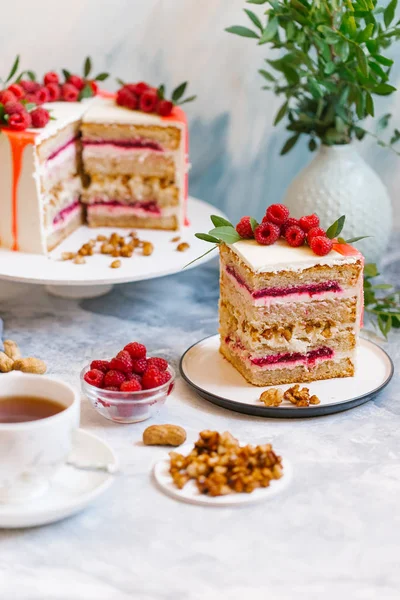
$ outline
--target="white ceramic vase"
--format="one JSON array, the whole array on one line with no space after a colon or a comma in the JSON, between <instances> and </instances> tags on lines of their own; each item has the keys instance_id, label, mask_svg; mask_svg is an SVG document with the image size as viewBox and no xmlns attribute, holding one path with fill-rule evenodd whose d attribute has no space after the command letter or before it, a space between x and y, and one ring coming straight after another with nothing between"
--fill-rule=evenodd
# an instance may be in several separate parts
<instances>
[{"instance_id":1,"label":"white ceramic vase","mask_svg":"<svg viewBox=\"0 0 400 600\"><path fill-rule=\"evenodd\" d=\"M392 211L391 202L386 187L377 174L361 157L354 144L330 146L322 145L314 159L293 181L287 190L285 202L295 217L316 212L320 217L322 227L327 227L342 215L346 215L346 221L342 234L346 239L366 235L372 236L357 243L357 247L364 255L367 262L379 262L387 247L392 225Z\"/></svg>"}]
</instances>

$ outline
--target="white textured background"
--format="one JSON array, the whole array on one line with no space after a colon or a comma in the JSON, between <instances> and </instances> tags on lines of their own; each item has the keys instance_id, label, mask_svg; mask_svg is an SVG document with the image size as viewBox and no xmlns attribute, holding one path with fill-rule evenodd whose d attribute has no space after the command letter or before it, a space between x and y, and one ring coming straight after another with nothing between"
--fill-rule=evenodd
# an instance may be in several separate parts
<instances>
[{"instance_id":1,"label":"white textured background","mask_svg":"<svg viewBox=\"0 0 400 600\"><path fill-rule=\"evenodd\" d=\"M226 34L224 28L233 24L247 24L243 10L245 0L36 0L19 0L17 4L1 0L0 74L5 74L16 54L21 53L24 66L42 74L45 70L63 67L79 71L85 55L92 55L97 70L109 70L115 76L135 80L144 79L156 85L164 81L171 87L188 78L190 82L189 92L198 94L198 100L187 108L191 123L191 157L193 166L191 174L191 192L220 206L234 219L244 212L259 215L268 203L281 200L289 181L311 158L304 142L300 144L286 157L279 157L279 151L287 135L282 124L277 130L272 127L273 116L281 101L268 92L259 90L263 82L257 72L268 52L265 47L257 47L254 41ZM395 208L395 225L400 229L400 202L397 195L400 185L400 157L378 147L368 139L361 146L363 154L380 173L390 189ZM394 112L393 126L400 128L400 94L387 99L379 99L377 113ZM397 48L398 62L393 71L395 81L400 79L400 43Z\"/></svg>"}]
</instances>

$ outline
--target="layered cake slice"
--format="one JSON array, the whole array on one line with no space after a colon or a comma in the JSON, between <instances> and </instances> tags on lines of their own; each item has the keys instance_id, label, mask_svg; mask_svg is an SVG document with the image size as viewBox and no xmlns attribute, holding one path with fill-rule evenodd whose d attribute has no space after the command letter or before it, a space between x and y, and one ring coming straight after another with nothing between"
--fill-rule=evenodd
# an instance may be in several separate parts
<instances>
[{"instance_id":1,"label":"layered cake slice","mask_svg":"<svg viewBox=\"0 0 400 600\"><path fill-rule=\"evenodd\" d=\"M356 346L362 315L363 257L351 246L337 243L326 256L317 256L309 246L292 247L284 240L279 240L273 245L260 245L255 239L240 240L230 245L220 244L221 273L220 278L220 318L221 352L251 384L264 386L350 376L354 375Z\"/></svg>"},{"instance_id":2,"label":"layered cake slice","mask_svg":"<svg viewBox=\"0 0 400 600\"><path fill-rule=\"evenodd\" d=\"M119 106L111 99L92 107L85 113L82 124L83 168L87 178L82 198L87 208L87 219L89 226L135 227L176 230L184 223L187 194L187 127L185 113L175 105L170 115L165 117Z\"/></svg>"}]
</instances>

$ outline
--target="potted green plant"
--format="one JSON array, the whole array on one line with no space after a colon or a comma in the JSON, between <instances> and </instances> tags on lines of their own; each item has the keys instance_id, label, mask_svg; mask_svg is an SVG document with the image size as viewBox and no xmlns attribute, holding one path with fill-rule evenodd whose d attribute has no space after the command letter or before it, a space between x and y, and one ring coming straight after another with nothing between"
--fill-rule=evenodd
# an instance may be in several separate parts
<instances>
[{"instance_id":1,"label":"potted green plant","mask_svg":"<svg viewBox=\"0 0 400 600\"><path fill-rule=\"evenodd\" d=\"M375 116L374 99L378 96L390 95L397 89L389 82L393 60L386 56L386 51L400 36L400 22L395 17L397 0L393 0L384 8L375 0L247 0L247 4L266 5L260 16L248 8L244 9L251 25L228 27L228 32L253 39L260 45L266 45L275 52L267 58L265 67L258 70L265 81L264 89L271 90L283 99L274 121L275 126L285 119L289 135L280 153L288 153L303 135L307 137L310 151L318 151L314 159L288 187L285 202L294 213L307 214L316 211L327 224L338 214L346 214L349 235L354 236L359 229L372 236L360 243L360 248L370 261L378 261L387 247L392 221L391 202L385 186L377 174L359 155L356 142L372 134L381 145L390 146L400 139L400 134L396 129L388 145L366 129L364 123L367 118ZM387 124L389 114L380 119L380 125Z\"/></svg>"}]
</instances>

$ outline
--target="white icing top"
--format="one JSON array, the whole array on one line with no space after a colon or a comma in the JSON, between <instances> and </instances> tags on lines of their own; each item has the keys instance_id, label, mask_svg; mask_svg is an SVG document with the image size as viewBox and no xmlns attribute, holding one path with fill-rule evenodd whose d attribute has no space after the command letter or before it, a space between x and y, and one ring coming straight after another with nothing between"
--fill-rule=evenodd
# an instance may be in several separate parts
<instances>
[{"instance_id":1,"label":"white icing top","mask_svg":"<svg viewBox=\"0 0 400 600\"><path fill-rule=\"evenodd\" d=\"M241 240L229 246L252 271L256 273L287 271L301 271L305 269L319 265L331 266L339 264L352 264L360 260L360 256L344 256L333 250L325 256L320 257L313 253L309 246L293 247L289 246L285 240L279 240L274 244L267 246L260 245L254 240Z\"/></svg>"},{"instance_id":2,"label":"white icing top","mask_svg":"<svg viewBox=\"0 0 400 600\"><path fill-rule=\"evenodd\" d=\"M155 125L163 127L173 126L181 128L183 125L180 121L172 118L164 119L158 115L129 109L116 104L114 99L102 99L102 101L91 106L84 114L83 119L83 123L110 123L140 125Z\"/></svg>"},{"instance_id":3,"label":"white icing top","mask_svg":"<svg viewBox=\"0 0 400 600\"><path fill-rule=\"evenodd\" d=\"M38 129L30 129L28 130L39 134L35 138L36 145L37 144L52 136L69 124L82 119L83 114L87 111L90 106L97 102L97 99L93 98L94 99L87 99L80 102L55 102L43 104L43 108L45 108L49 111L52 118L44 128Z\"/></svg>"}]
</instances>

